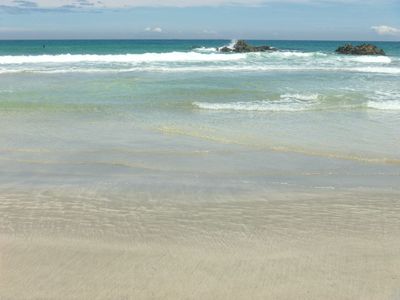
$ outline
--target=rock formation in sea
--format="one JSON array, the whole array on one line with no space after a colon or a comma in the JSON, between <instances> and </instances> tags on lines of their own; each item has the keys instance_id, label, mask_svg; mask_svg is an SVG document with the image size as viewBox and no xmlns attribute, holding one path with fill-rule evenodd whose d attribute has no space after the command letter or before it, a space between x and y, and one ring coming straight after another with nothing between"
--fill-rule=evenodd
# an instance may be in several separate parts
<instances>
[{"instance_id":1,"label":"rock formation in sea","mask_svg":"<svg viewBox=\"0 0 400 300\"><path fill-rule=\"evenodd\" d=\"M336 49L336 52L340 54L353 55L386 55L384 51L376 46L371 44L363 44L358 46L354 46L351 44L347 44L345 45L340 47Z\"/></svg>"},{"instance_id":2,"label":"rock formation in sea","mask_svg":"<svg viewBox=\"0 0 400 300\"><path fill-rule=\"evenodd\" d=\"M218 49L221 52L227 53L230 52L240 53L255 52L257 52L276 51L278 49L268 46L254 46L250 45L243 40L238 40L233 47L234 48L230 48L226 46Z\"/></svg>"}]
</instances>

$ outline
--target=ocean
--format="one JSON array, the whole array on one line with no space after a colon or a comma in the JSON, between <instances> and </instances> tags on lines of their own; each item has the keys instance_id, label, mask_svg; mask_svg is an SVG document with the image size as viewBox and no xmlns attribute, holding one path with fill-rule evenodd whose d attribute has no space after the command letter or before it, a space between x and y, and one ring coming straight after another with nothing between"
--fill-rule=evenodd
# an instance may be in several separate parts
<instances>
[{"instance_id":1,"label":"ocean","mask_svg":"<svg viewBox=\"0 0 400 300\"><path fill-rule=\"evenodd\" d=\"M375 43L387 52L387 56L344 56L335 54L335 49L346 42L282 41L249 41L255 45L268 44L280 50L272 53L226 54L216 52L216 47L232 44L230 40L194 41L0 41L0 299L373 299L399 299L400 277L400 43Z\"/></svg>"},{"instance_id":2,"label":"ocean","mask_svg":"<svg viewBox=\"0 0 400 300\"><path fill-rule=\"evenodd\" d=\"M335 49L346 42L308 41L248 41L256 46L266 44L280 49L272 53L223 54L216 51L216 47L232 44L229 40L70 40L36 41L0 41L0 188L4 190L73 190L99 192L106 191L130 191L148 197L183 198L195 195L197 200L217 199L220 194L234 197L239 193L260 193L270 190L287 191L329 189L379 189L400 190L400 42L374 42L387 52L387 56L346 56L335 54Z\"/></svg>"}]
</instances>

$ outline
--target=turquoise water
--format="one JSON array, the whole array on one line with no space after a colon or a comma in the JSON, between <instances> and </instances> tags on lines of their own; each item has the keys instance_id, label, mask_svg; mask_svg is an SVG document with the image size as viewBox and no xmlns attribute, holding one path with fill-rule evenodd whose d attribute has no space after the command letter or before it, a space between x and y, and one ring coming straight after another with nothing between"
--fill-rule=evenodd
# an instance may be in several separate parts
<instances>
[{"instance_id":1,"label":"turquoise water","mask_svg":"<svg viewBox=\"0 0 400 300\"><path fill-rule=\"evenodd\" d=\"M231 40L30 40L0 41L0 55L43 55L48 54L52 55L63 54L118 54L147 53L151 52L158 53L177 51L187 52L191 50L195 47L214 48L230 44ZM288 41L248 40L248 42L254 45L269 45L284 50L315 52L319 51L328 53L332 53L336 48L346 43L360 44L360 42L342 41ZM372 43L384 49L389 55L400 56L400 47L399 42L374 42Z\"/></svg>"},{"instance_id":2,"label":"turquoise water","mask_svg":"<svg viewBox=\"0 0 400 300\"><path fill-rule=\"evenodd\" d=\"M161 191L194 193L252 191L271 188L332 189L345 187L398 189L400 178L400 43L381 42L375 43L386 51L387 56L341 56L333 52L343 42L287 41L250 41L256 45L268 44L280 50L272 53L220 54L214 48L229 45L233 41L213 40L188 40L100 41L0 41L0 185L4 188L34 186L73 186L85 188L132 188L148 192Z\"/></svg>"}]
</instances>

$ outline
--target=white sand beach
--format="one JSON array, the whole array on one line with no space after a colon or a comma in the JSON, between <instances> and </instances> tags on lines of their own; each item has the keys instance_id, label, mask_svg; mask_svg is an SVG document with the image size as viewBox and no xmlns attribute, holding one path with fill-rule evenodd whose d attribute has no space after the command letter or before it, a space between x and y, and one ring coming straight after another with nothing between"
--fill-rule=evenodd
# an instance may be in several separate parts
<instances>
[{"instance_id":1,"label":"white sand beach","mask_svg":"<svg viewBox=\"0 0 400 300\"><path fill-rule=\"evenodd\" d=\"M145 195L127 195L90 193L80 191L14 192L0 195L0 254L0 299L336 299L400 299L400 209L399 194L395 192L355 190L339 191L322 190L318 192L277 193L273 191L253 195L247 194L192 202L184 195L173 200L152 199L144 202Z\"/></svg>"}]
</instances>

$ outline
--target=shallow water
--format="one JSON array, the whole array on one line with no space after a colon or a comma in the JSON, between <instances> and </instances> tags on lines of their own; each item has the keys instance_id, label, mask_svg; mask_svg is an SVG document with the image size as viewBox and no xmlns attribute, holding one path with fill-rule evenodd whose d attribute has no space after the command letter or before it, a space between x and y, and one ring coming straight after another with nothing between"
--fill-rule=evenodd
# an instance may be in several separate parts
<instances>
[{"instance_id":1,"label":"shallow water","mask_svg":"<svg viewBox=\"0 0 400 300\"><path fill-rule=\"evenodd\" d=\"M236 190L260 190L266 186L290 188L373 188L398 189L400 170L400 43L376 43L387 51L388 56L342 56L334 53L336 47L345 42L253 41L255 45L267 43L281 50L272 53L220 54L214 48L231 43L224 41L1 41L0 46L0 176L2 187L59 185L130 187L147 190L162 189L177 191L217 191L232 193Z\"/></svg>"}]
</instances>

